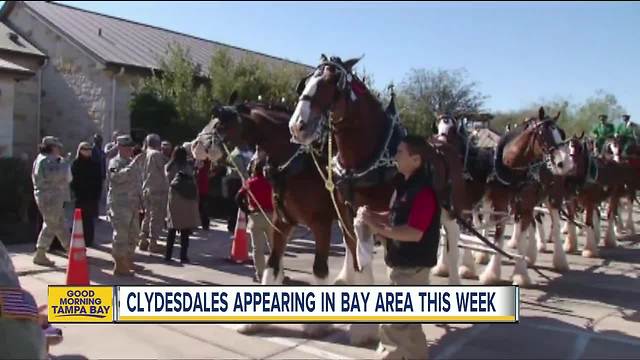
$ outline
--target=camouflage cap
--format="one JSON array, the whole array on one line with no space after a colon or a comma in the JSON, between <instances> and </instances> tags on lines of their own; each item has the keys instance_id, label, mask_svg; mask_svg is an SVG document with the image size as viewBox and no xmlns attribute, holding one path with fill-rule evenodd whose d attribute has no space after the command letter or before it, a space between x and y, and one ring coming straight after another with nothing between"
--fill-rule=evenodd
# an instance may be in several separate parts
<instances>
[{"instance_id":1,"label":"camouflage cap","mask_svg":"<svg viewBox=\"0 0 640 360\"><path fill-rule=\"evenodd\" d=\"M122 146L131 147L135 145L130 135L120 135L122 136L118 136L116 140L117 144L117 145Z\"/></svg>"},{"instance_id":2,"label":"camouflage cap","mask_svg":"<svg viewBox=\"0 0 640 360\"><path fill-rule=\"evenodd\" d=\"M54 146L61 147L63 146L61 142L57 137L51 136L45 136L42 140L42 145L47 146Z\"/></svg>"}]
</instances>

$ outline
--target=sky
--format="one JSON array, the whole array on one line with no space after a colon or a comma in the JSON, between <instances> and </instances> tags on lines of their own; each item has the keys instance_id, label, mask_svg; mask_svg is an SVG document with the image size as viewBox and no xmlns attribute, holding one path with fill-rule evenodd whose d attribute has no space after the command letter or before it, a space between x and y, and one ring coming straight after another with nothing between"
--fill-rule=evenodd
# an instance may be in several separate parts
<instances>
[{"instance_id":1,"label":"sky","mask_svg":"<svg viewBox=\"0 0 640 360\"><path fill-rule=\"evenodd\" d=\"M600 89L613 93L635 121L640 123L640 2L529 3L467 2L259 2L73 2L61 1L74 6L153 25L317 66L320 54L335 55L345 58L364 56L358 67L372 74L377 88L384 88L389 82L400 83L411 68L440 69L466 69L469 79L478 83L480 91L490 96L486 103L487 111L515 110L546 99L562 97L573 103L582 102Z\"/></svg>"}]
</instances>

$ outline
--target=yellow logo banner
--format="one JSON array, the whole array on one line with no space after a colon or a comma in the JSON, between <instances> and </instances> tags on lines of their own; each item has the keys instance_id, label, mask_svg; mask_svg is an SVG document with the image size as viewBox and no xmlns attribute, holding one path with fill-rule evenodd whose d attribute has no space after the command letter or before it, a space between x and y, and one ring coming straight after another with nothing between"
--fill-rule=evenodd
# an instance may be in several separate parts
<instances>
[{"instance_id":1,"label":"yellow logo banner","mask_svg":"<svg viewBox=\"0 0 640 360\"><path fill-rule=\"evenodd\" d=\"M48 286L48 321L52 323L74 322L79 323L92 323L113 322L114 317L113 294L113 287L109 286Z\"/></svg>"}]
</instances>

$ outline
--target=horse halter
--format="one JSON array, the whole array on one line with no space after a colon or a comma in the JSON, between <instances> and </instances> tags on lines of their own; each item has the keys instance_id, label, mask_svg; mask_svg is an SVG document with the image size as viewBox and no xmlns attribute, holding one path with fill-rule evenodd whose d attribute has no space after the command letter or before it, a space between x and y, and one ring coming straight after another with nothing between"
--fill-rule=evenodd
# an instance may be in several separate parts
<instances>
[{"instance_id":1,"label":"horse halter","mask_svg":"<svg viewBox=\"0 0 640 360\"><path fill-rule=\"evenodd\" d=\"M330 104L326 109L322 109L322 113L324 114L326 119L330 119L331 125L336 125L344 121L344 117L338 121L334 121L334 119L331 115L336 104L339 99L340 95L349 95L346 99L348 105L349 101L354 101L358 98L351 87L354 76L350 71L341 64L339 58L331 57L329 61L324 61L317 66L316 69L303 78L297 88L297 93L300 94L298 100L311 102L313 99L312 95L304 94L303 95L304 87L310 78L314 76L323 76L326 67L330 66L334 68L338 78L336 86L337 90Z\"/></svg>"}]
</instances>

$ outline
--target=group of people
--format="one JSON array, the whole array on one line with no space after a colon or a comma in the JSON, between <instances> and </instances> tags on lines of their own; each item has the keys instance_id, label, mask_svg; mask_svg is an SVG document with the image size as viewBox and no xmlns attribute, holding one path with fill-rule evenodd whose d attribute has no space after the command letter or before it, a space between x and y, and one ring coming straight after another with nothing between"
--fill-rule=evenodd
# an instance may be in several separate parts
<instances>
[{"instance_id":1,"label":"group of people","mask_svg":"<svg viewBox=\"0 0 640 360\"><path fill-rule=\"evenodd\" d=\"M596 149L600 155L602 153L604 144L610 139L617 137L620 139L623 153L625 153L630 145L635 144L637 139L636 132L636 125L630 121L630 115L622 115L622 122L616 126L608 122L608 116L602 113L599 117L599 123L594 128L592 132L595 138Z\"/></svg>"},{"instance_id":2,"label":"group of people","mask_svg":"<svg viewBox=\"0 0 640 360\"><path fill-rule=\"evenodd\" d=\"M163 248L157 244L164 228L168 231L165 259L171 261L176 235L180 232L181 242L180 261L188 264L189 236L199 226L206 230L209 226L209 220L204 207L208 185L209 161L193 161L190 157L190 150L181 145L175 147L155 134L148 135L142 147L136 145L130 136L114 132L112 141L103 148L101 135L95 135L92 143L80 142L75 158L62 155L63 144L57 138L50 136L43 138L38 156L34 162L32 172L35 200L43 219L43 225L38 238L33 262L47 267L55 264L45 255L55 237L64 249L68 251L70 236L64 217L64 203L70 201L72 192L75 198L75 207L81 209L86 246L93 246L95 235L95 222L98 216L104 184L107 184L106 212L113 229L113 241L114 275L131 275L133 268L133 254L137 246L143 251L159 252Z\"/></svg>"}]
</instances>

